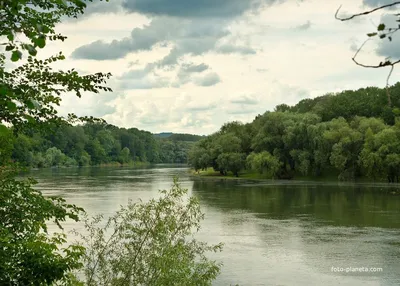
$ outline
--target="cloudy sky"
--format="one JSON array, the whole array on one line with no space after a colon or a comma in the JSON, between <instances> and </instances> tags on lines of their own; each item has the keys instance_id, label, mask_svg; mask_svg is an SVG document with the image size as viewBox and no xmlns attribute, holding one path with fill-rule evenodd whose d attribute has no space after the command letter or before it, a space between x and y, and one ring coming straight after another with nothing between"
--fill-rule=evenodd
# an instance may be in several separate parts
<instances>
[{"instance_id":1,"label":"cloudy sky","mask_svg":"<svg viewBox=\"0 0 400 286\"><path fill-rule=\"evenodd\" d=\"M112 0L108 3L95 1L87 7L87 13L78 20L66 20L58 26L58 31L69 37L67 41L49 45L45 50L48 55L62 50L68 59L61 64L62 68L75 68L84 73L110 72L114 75L108 84L115 92L96 95L87 94L81 99L70 96L63 98L62 113L74 112L80 115L90 115L102 117L112 124L123 127L135 127L153 132L169 131L202 134L208 134L218 130L223 123L235 120L246 122L281 103L294 104L303 98L320 96L325 93L370 86L384 86L388 70L364 69L355 65L351 60L355 50L367 38L366 34L373 31L383 16L386 21L394 21L388 16L378 14L348 22L341 22L334 19L335 10L343 3L341 15L347 15L365 10L368 6L393 2L386 0L222 0ZM374 65L386 56L400 56L400 35L391 43L385 41L369 42L359 59ZM392 77L392 84L399 78L400 73L395 72Z\"/></svg>"}]
</instances>

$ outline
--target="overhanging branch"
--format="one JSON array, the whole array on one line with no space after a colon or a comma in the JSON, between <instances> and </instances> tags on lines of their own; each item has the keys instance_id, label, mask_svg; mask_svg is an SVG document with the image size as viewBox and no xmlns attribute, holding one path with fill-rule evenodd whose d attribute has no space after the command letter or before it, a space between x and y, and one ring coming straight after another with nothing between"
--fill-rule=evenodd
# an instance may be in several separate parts
<instances>
[{"instance_id":1,"label":"overhanging branch","mask_svg":"<svg viewBox=\"0 0 400 286\"><path fill-rule=\"evenodd\" d=\"M342 6L341 4L339 8L338 8L335 14L335 19L342 21L347 21L357 17L367 15L372 13L376 11L391 7L395 6L400 4L400 1L397 1L390 4L383 5L379 7L360 13L351 15L351 16L343 18L337 16Z\"/></svg>"}]
</instances>

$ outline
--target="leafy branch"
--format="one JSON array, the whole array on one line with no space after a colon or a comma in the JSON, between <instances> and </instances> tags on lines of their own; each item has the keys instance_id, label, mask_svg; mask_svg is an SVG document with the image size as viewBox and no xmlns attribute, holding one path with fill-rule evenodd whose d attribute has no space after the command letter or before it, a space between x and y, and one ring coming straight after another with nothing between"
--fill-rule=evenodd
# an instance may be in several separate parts
<instances>
[{"instance_id":1,"label":"leafy branch","mask_svg":"<svg viewBox=\"0 0 400 286\"><path fill-rule=\"evenodd\" d=\"M400 30L400 24L396 27L386 27L385 23L380 23L377 27L377 32L368 33L367 35L369 38L360 46L352 57L352 61L357 65L366 68L373 68L375 69L385 67L390 67L390 70L386 79L386 89L388 100L388 104L390 108L391 104L391 99L389 91L389 81L394 69L394 66L399 63L400 63L400 59L393 61L388 58L376 65L366 64L362 63L356 59L358 55L365 45L370 39L379 35L379 39L387 39L391 42L393 34ZM382 5L373 9L369 10L346 17L339 17L338 15L342 5L338 8L335 14L335 19L342 21L348 21L353 19L357 17L368 15L380 10L388 8L393 7L400 4L400 1L396 1L389 4ZM400 17L400 13L396 13L395 16ZM400 22L398 18L397 22Z\"/></svg>"}]
</instances>

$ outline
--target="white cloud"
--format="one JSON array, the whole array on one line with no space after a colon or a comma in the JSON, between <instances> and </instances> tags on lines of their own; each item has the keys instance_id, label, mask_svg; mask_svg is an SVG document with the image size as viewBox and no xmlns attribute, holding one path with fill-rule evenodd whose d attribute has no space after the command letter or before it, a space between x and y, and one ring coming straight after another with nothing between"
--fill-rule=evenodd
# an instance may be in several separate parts
<instances>
[{"instance_id":1,"label":"white cloud","mask_svg":"<svg viewBox=\"0 0 400 286\"><path fill-rule=\"evenodd\" d=\"M88 115L102 115L109 123L126 127L135 127L155 132L167 131L206 134L216 131L224 122L231 120L251 121L256 115L272 109L279 103L294 104L302 98L322 95L328 92L374 85L384 86L387 70L368 70L358 67L351 61L354 51L374 28L374 24L379 23L381 14L351 22L341 22L334 19L335 10L344 2L340 0L324 1L310 0L301 2L289 0L265 8L257 13L250 13L224 21L223 29L207 30L214 22L219 25L220 20L207 19L208 23L198 20L192 24L202 23L203 32L229 31L225 34L213 34L212 41L194 41L198 27L180 27L185 21L167 19L164 29L174 29L172 41L160 42L150 49L129 53L120 59L103 61L74 59L69 59L56 67L65 68L75 68L89 72L110 71L114 76L111 84L116 92L109 97L102 95L86 95L81 99L66 99L62 106L63 111L74 111ZM109 14L94 13L79 21L62 23L58 30L70 37L65 43L50 45L46 53L55 53L62 49L68 56L78 47L100 40L107 42L131 37L132 30L142 28L151 23L151 18L135 13L129 14L116 10ZM341 13L347 14L362 11L363 0L345 2ZM360 54L360 60L375 62L381 59L375 53L377 43L368 46L365 53ZM169 68L154 65L163 61L177 64ZM158 31L163 25L162 18L158 18ZM392 77L393 82L400 74L395 72ZM190 40L184 35L190 35Z\"/></svg>"}]
</instances>

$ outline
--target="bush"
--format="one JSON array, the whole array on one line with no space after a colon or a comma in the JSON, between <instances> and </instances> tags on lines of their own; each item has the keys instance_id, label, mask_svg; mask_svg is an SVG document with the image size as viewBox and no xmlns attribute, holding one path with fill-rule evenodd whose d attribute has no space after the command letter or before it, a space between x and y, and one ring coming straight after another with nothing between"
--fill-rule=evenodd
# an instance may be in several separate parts
<instances>
[{"instance_id":1,"label":"bush","mask_svg":"<svg viewBox=\"0 0 400 286\"><path fill-rule=\"evenodd\" d=\"M182 188L175 177L172 189L160 191L161 195L160 199L153 199L146 203L141 202L135 203L129 202L127 206L122 208L104 224L102 216L97 216L91 219L86 218L85 225L88 235L80 234L86 248L86 253L84 257L86 285L149 285L153 286L162 285L210 285L219 273L221 264L208 259L205 253L221 251L222 244L208 245L195 239L194 234L200 230L200 223L204 216L200 209L198 200L193 197L185 199L188 190Z\"/></svg>"},{"instance_id":2,"label":"bush","mask_svg":"<svg viewBox=\"0 0 400 286\"><path fill-rule=\"evenodd\" d=\"M31 179L25 180L18 180L14 179L18 169L9 167L0 167L0 255L1 259L0 268L0 285L50 285L58 281L67 281L72 270L78 269L82 266L80 259L84 252L84 247L74 244L64 247L63 245L66 241L66 237L63 232L52 234L48 234L46 223L53 220L62 231L61 222L69 218L77 221L79 214L83 210L73 205L66 204L62 198L45 198L42 194L30 187L37 182Z\"/></svg>"}]
</instances>

